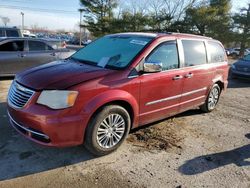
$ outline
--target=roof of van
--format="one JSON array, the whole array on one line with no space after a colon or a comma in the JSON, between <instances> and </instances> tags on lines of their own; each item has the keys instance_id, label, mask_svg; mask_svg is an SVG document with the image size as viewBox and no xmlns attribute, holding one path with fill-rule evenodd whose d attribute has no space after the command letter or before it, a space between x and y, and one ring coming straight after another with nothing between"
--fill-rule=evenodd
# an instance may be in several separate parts
<instances>
[{"instance_id":1,"label":"roof of van","mask_svg":"<svg viewBox=\"0 0 250 188\"><path fill-rule=\"evenodd\" d=\"M129 35L133 35L149 37L155 38L165 36L169 36L171 35L180 37L191 38L198 38L207 39L211 39L213 38L199 35L184 33L167 32L163 33L144 32L127 32L123 33L120 33L107 35L110 36L116 36Z\"/></svg>"},{"instance_id":2,"label":"roof of van","mask_svg":"<svg viewBox=\"0 0 250 188\"><path fill-rule=\"evenodd\" d=\"M1 27L0 25L0 29L10 29L21 30L19 28L15 27Z\"/></svg>"},{"instance_id":3,"label":"roof of van","mask_svg":"<svg viewBox=\"0 0 250 188\"><path fill-rule=\"evenodd\" d=\"M48 40L41 38L35 38L21 37L0 37L0 42L7 40L7 41L20 40L24 40L37 41L52 42L56 42L52 40Z\"/></svg>"}]
</instances>

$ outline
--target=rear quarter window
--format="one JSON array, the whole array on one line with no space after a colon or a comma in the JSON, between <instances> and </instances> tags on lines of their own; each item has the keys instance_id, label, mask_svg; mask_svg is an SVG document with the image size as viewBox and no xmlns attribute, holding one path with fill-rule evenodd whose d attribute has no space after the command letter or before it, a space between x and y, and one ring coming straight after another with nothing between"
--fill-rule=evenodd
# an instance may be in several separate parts
<instances>
[{"instance_id":1,"label":"rear quarter window","mask_svg":"<svg viewBox=\"0 0 250 188\"><path fill-rule=\"evenodd\" d=\"M208 48L210 55L211 59L211 63L223 62L225 61L225 57L226 57L224 48L217 42L209 41L208 42Z\"/></svg>"},{"instance_id":2,"label":"rear quarter window","mask_svg":"<svg viewBox=\"0 0 250 188\"><path fill-rule=\"evenodd\" d=\"M7 37L19 37L19 34L17 30L6 30L6 33Z\"/></svg>"},{"instance_id":3,"label":"rear quarter window","mask_svg":"<svg viewBox=\"0 0 250 188\"><path fill-rule=\"evenodd\" d=\"M182 40L183 47L184 53L185 63L185 67L200 65L208 63L207 62L206 51L204 42L203 41L195 40Z\"/></svg>"}]
</instances>

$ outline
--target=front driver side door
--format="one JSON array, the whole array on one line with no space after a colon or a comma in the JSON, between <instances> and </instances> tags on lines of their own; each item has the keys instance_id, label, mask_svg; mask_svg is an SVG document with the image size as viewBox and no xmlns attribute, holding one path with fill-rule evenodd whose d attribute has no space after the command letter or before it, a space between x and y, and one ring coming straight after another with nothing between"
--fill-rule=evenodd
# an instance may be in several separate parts
<instances>
[{"instance_id":1,"label":"front driver side door","mask_svg":"<svg viewBox=\"0 0 250 188\"><path fill-rule=\"evenodd\" d=\"M178 68L180 67L177 45L176 40L172 41L169 41L162 43L153 50L145 60L145 61L156 62L161 62L163 65L163 71L156 73L150 73L144 74L140 76L141 85L140 98L140 124L145 124L176 114L179 110L179 105L181 97L183 82L182 76L184 71Z\"/></svg>"}]
</instances>

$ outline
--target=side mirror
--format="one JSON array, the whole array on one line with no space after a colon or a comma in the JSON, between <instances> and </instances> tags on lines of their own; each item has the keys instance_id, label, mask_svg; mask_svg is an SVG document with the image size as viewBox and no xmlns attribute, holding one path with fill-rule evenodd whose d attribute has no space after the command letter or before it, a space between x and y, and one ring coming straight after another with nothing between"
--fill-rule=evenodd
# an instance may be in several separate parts
<instances>
[{"instance_id":1,"label":"side mirror","mask_svg":"<svg viewBox=\"0 0 250 188\"><path fill-rule=\"evenodd\" d=\"M143 65L143 72L149 73L160 72L162 71L162 63L158 61L159 62L155 61L145 61Z\"/></svg>"}]
</instances>

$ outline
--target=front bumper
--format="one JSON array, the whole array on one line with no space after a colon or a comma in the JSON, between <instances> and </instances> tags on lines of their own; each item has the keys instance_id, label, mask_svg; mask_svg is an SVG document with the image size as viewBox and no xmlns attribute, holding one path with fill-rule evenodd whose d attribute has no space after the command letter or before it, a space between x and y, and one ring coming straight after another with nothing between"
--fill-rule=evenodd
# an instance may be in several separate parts
<instances>
[{"instance_id":1,"label":"front bumper","mask_svg":"<svg viewBox=\"0 0 250 188\"><path fill-rule=\"evenodd\" d=\"M84 115L81 114L75 115L64 113L58 113L43 106L37 105L32 105L28 106L23 109L16 109L8 105L8 112L10 123L17 131L30 140L31 140L42 145L60 147L79 145L83 143L83 138L86 125L85 126Z\"/></svg>"},{"instance_id":2,"label":"front bumper","mask_svg":"<svg viewBox=\"0 0 250 188\"><path fill-rule=\"evenodd\" d=\"M11 124L17 131L22 133L24 135L30 137L30 138L35 140L38 141L45 143L50 143L50 139L49 136L43 133L33 129L29 127L26 127L18 123L13 119L9 113L8 111L8 114L9 120Z\"/></svg>"}]
</instances>

